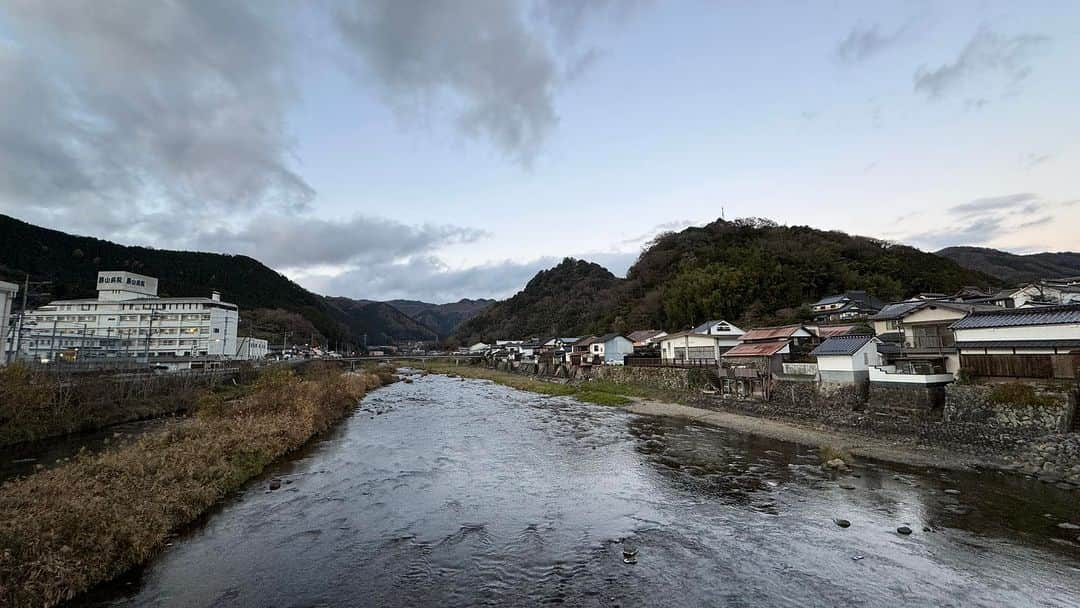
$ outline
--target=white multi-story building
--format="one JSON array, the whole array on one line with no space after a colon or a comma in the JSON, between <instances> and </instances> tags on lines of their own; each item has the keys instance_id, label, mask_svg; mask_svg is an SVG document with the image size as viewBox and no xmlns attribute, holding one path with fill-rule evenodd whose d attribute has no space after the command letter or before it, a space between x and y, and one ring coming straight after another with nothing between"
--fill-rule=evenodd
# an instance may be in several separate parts
<instances>
[{"instance_id":1,"label":"white multi-story building","mask_svg":"<svg viewBox=\"0 0 1080 608\"><path fill-rule=\"evenodd\" d=\"M221 301L219 292L212 292L211 297L158 297L156 278L123 271L104 271L97 274L97 299L57 300L27 313L13 339L18 356L42 361L57 358L83 360L96 357L159 358L193 357L246 358L247 353L260 352L254 344L243 348L237 338L238 310L236 305Z\"/></svg>"},{"instance_id":2,"label":"white multi-story building","mask_svg":"<svg viewBox=\"0 0 1080 608\"><path fill-rule=\"evenodd\" d=\"M14 298L18 291L18 285L0 281L0 336L7 336L9 333L9 320L13 305ZM0 365L6 364L8 351L5 341L0 340L0 345L4 346L0 351Z\"/></svg>"}]
</instances>

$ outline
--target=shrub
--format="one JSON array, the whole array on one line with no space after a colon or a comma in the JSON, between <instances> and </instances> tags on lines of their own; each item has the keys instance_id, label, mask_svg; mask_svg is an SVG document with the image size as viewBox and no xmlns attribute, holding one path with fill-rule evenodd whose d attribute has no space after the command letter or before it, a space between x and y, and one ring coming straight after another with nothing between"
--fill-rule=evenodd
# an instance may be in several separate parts
<instances>
[{"instance_id":1,"label":"shrub","mask_svg":"<svg viewBox=\"0 0 1080 608\"><path fill-rule=\"evenodd\" d=\"M829 445L824 445L819 450L819 460L823 465L833 460L838 459L843 460L845 464L851 464L854 460L852 456L848 451Z\"/></svg>"},{"instance_id":2,"label":"shrub","mask_svg":"<svg viewBox=\"0 0 1080 608\"><path fill-rule=\"evenodd\" d=\"M1010 406L1053 407L1059 405L1059 401L1054 396L1037 392L1034 386L1021 382L1011 382L996 385L991 391L989 397L990 401L996 404Z\"/></svg>"}]
</instances>

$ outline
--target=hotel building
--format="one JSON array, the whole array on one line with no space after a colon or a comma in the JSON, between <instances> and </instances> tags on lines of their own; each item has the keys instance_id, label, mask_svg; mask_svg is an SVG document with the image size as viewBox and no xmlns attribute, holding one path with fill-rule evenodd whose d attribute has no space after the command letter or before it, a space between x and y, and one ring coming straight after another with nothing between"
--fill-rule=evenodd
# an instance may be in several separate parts
<instances>
[{"instance_id":1,"label":"hotel building","mask_svg":"<svg viewBox=\"0 0 1080 608\"><path fill-rule=\"evenodd\" d=\"M19 357L45 361L56 359L73 360L108 357L163 359L202 357L228 359L265 357L265 349L257 343L241 343L237 338L238 310L236 305L222 301L218 292L212 292L211 297L157 297L157 278L124 271L105 271L97 273L97 299L57 300L27 313L12 340Z\"/></svg>"}]
</instances>

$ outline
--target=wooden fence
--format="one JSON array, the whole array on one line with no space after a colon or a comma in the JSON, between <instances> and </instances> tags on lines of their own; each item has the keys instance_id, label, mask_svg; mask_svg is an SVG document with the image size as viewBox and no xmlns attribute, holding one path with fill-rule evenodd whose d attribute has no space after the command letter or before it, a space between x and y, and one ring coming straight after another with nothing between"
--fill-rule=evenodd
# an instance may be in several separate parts
<instances>
[{"instance_id":1,"label":"wooden fence","mask_svg":"<svg viewBox=\"0 0 1080 608\"><path fill-rule=\"evenodd\" d=\"M998 355L961 355L961 368L977 377L1023 378L1042 379L1077 379L1080 366L1080 355L1021 355L1002 354Z\"/></svg>"}]
</instances>

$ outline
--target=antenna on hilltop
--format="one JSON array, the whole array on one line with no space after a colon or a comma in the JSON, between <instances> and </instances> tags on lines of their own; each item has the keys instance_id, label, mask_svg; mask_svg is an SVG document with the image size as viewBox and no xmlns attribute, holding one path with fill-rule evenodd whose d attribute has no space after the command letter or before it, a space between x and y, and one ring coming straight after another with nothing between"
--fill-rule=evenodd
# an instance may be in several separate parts
<instances>
[{"instance_id":1,"label":"antenna on hilltop","mask_svg":"<svg viewBox=\"0 0 1080 608\"><path fill-rule=\"evenodd\" d=\"M721 210L721 220L725 220L724 208L722 205Z\"/></svg>"}]
</instances>

